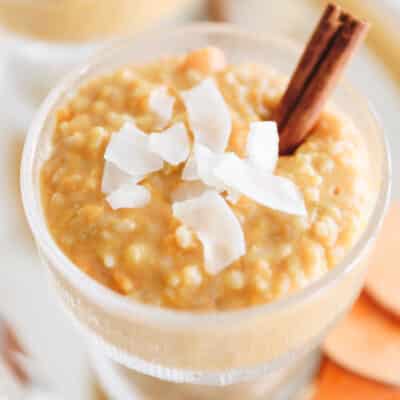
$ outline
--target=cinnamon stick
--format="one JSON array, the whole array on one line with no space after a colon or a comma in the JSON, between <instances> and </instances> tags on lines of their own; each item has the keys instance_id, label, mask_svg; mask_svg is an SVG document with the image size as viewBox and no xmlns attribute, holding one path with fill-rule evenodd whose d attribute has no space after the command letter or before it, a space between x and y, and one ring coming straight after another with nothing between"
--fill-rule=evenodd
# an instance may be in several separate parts
<instances>
[{"instance_id":1,"label":"cinnamon stick","mask_svg":"<svg viewBox=\"0 0 400 400\"><path fill-rule=\"evenodd\" d=\"M341 10L339 6L333 4L329 4L322 16L319 23L309 41L289 84L284 96L279 105L277 112L277 122L279 126L284 126L285 120L298 102L302 92L310 79L312 74L317 67L320 61L324 51L326 51L332 39L336 33L340 24L340 18Z\"/></svg>"},{"instance_id":2,"label":"cinnamon stick","mask_svg":"<svg viewBox=\"0 0 400 400\"><path fill-rule=\"evenodd\" d=\"M317 122L326 101L335 87L346 65L358 46L366 35L368 28L368 24L345 13L336 5L330 4L325 11L301 58L278 108L275 118L277 120L280 134L280 154L288 154L294 151L305 139Z\"/></svg>"},{"instance_id":3,"label":"cinnamon stick","mask_svg":"<svg viewBox=\"0 0 400 400\"><path fill-rule=\"evenodd\" d=\"M225 22L228 20L227 11L228 6L227 1L228 0L208 0L207 5L207 9L208 19L215 22Z\"/></svg>"}]
</instances>

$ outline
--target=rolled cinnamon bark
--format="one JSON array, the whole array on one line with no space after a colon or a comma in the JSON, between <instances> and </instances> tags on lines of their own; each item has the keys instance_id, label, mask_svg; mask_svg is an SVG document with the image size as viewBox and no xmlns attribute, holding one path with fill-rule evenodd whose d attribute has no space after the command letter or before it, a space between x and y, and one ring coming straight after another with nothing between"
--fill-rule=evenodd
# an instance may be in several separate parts
<instances>
[{"instance_id":1,"label":"rolled cinnamon bark","mask_svg":"<svg viewBox=\"0 0 400 400\"><path fill-rule=\"evenodd\" d=\"M325 11L313 35L306 48L277 110L275 118L278 123L280 135L280 154L288 154L292 152L302 143L318 121L320 115L325 103L335 87L346 65L366 35L369 24L345 13L337 6L330 4Z\"/></svg>"},{"instance_id":2,"label":"rolled cinnamon bark","mask_svg":"<svg viewBox=\"0 0 400 400\"><path fill-rule=\"evenodd\" d=\"M340 7L333 4L329 4L322 16L319 23L310 39L296 68L284 96L281 101L277 110L275 118L279 127L283 127L289 114L293 109L300 98L303 91L321 60L321 58L329 46L341 23L340 19L341 11Z\"/></svg>"}]
</instances>

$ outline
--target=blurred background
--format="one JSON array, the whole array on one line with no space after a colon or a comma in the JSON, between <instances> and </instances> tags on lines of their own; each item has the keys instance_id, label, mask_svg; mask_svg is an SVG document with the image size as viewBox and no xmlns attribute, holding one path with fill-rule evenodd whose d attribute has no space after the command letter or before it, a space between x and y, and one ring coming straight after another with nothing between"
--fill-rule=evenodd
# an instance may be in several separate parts
<instances>
[{"instance_id":1,"label":"blurred background","mask_svg":"<svg viewBox=\"0 0 400 400\"><path fill-rule=\"evenodd\" d=\"M40 363L52 386L66 398L80 400L98 398L83 342L58 307L49 291L45 274L39 262L21 207L18 180L19 161L26 131L33 114L48 91L66 71L110 40L156 28L165 29L191 21L210 20L234 23L246 29L268 35L277 35L286 37L302 46L313 28L326 2L321 0L46 0L0 0L0 83L2 98L0 117L0 191L0 312L15 326L21 337L23 343ZM366 46L354 60L347 74L352 83L371 100L386 131L392 153L394 171L400 171L400 137L398 125L400 106L400 34L397 27L400 23L400 0L338 0L337 2L356 14L366 18L373 24ZM13 399L6 395L6 384L0 367L0 400ZM400 199L400 183L398 179L394 182L393 198Z\"/></svg>"}]
</instances>

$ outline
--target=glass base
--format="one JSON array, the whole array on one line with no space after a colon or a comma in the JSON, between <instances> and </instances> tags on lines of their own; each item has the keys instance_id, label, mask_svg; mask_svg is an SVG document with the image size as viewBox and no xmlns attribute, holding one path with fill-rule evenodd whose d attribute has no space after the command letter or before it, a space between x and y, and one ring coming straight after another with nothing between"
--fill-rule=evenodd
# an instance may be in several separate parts
<instances>
[{"instance_id":1,"label":"glass base","mask_svg":"<svg viewBox=\"0 0 400 400\"><path fill-rule=\"evenodd\" d=\"M91 364L100 385L108 397L115 400L153 400L157 399L170 400L251 400L297 400L299 396L311 382L319 365L320 358L319 350L309 354L288 367L275 373L253 381L225 386L208 386L204 385L172 383L138 373L114 362L94 349L90 354Z\"/></svg>"}]
</instances>

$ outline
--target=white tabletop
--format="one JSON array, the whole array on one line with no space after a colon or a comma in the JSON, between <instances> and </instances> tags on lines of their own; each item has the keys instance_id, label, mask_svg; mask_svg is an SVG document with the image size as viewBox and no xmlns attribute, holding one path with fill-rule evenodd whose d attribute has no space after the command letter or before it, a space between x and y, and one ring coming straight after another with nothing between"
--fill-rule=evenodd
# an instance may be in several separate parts
<instances>
[{"instance_id":1,"label":"white tabletop","mask_svg":"<svg viewBox=\"0 0 400 400\"><path fill-rule=\"evenodd\" d=\"M18 176L19 163L25 135L33 110L23 105L20 92L13 83L10 73L3 65L0 71L0 91L2 95L2 108L0 114L0 222L0 252L1 256L0 275L0 312L5 314L16 326L26 345L41 362L52 383L66 398L78 400L90 399L92 390L89 368L86 361L85 346L57 305L48 290L45 275L36 253L34 245L23 214L19 193ZM398 119L400 108L400 91L388 74L383 62L375 57L371 52L365 49L354 63L350 74L354 84L370 98L375 105L382 120L391 145L393 155L395 175L400 169L400 135L398 131ZM398 178L394 190L394 196L400 198L400 183ZM299 38L306 34L307 30L300 27L292 32L300 33ZM308 10L311 18L316 10ZM253 23L252 28L256 28L258 23ZM288 24L283 30L292 28Z\"/></svg>"}]
</instances>

